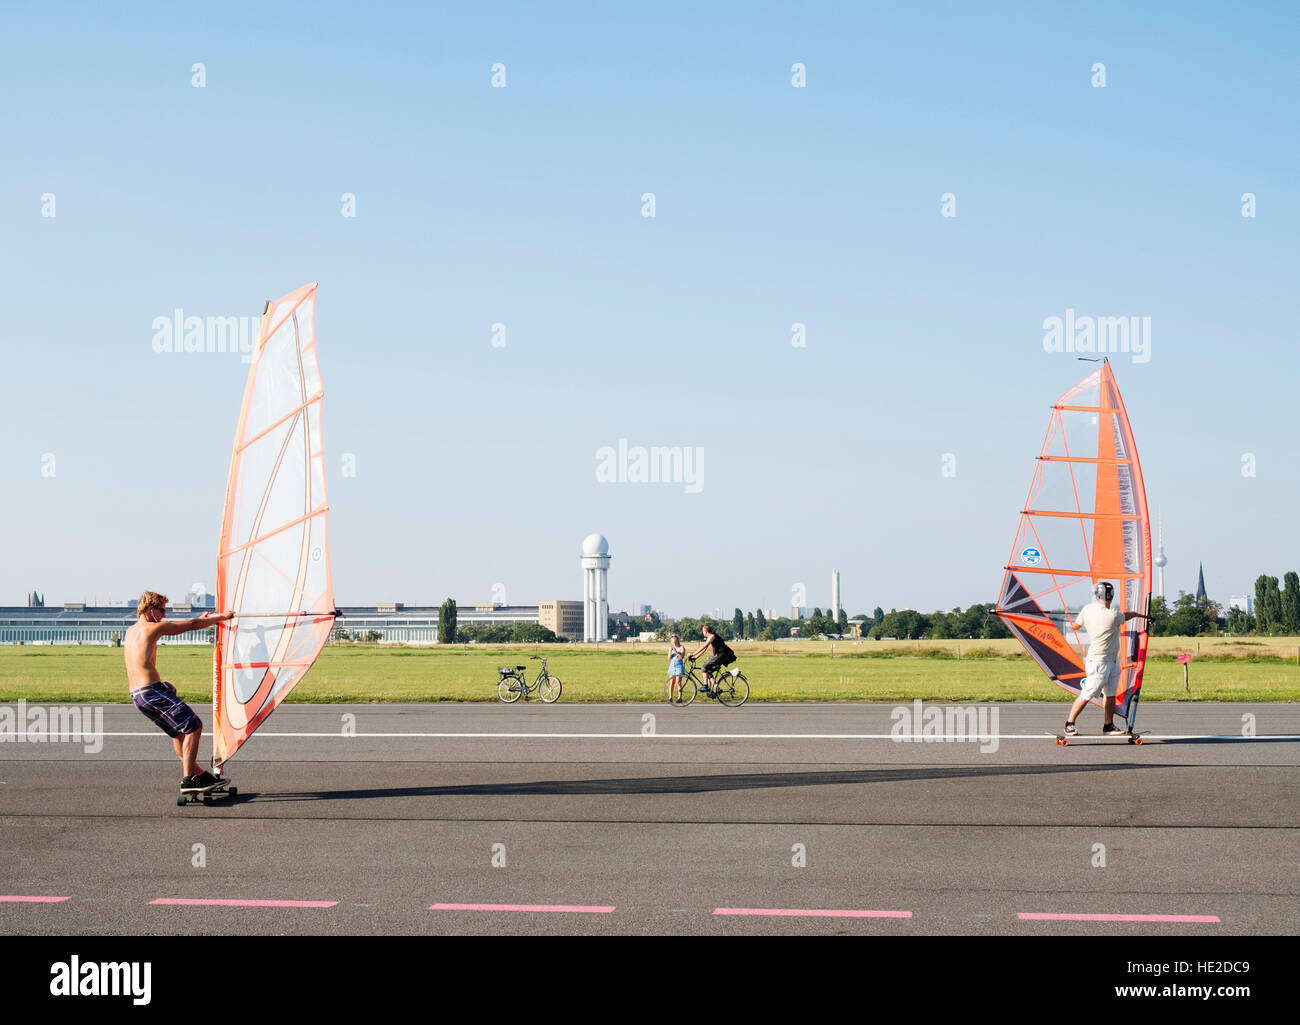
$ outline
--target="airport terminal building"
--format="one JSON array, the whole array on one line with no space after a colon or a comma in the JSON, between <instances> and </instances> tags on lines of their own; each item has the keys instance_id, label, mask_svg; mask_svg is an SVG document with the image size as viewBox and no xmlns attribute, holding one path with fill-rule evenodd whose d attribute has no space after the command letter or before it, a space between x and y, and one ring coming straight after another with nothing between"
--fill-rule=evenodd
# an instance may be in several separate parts
<instances>
[{"instance_id":1,"label":"airport terminal building","mask_svg":"<svg viewBox=\"0 0 1300 1025\"><path fill-rule=\"evenodd\" d=\"M120 643L127 629L137 621L134 601L130 605L90 606L83 603L66 603L61 606L0 606L0 644L55 645L111 645ZM378 632L380 643L424 645L437 643L439 608L435 606L407 606L401 603L381 603L372 606L344 607L335 629L354 637ZM537 623L566 638L582 640L583 601L555 601L515 606L486 603L457 607L457 625ZM215 628L160 639L162 644L212 644ZM191 618L213 609L181 602L168 605L168 620Z\"/></svg>"}]
</instances>

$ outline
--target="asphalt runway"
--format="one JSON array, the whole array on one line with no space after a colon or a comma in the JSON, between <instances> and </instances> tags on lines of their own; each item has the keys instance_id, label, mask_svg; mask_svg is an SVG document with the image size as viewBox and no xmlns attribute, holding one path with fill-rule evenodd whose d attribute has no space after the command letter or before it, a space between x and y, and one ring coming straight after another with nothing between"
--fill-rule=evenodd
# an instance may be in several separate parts
<instances>
[{"instance_id":1,"label":"asphalt runway","mask_svg":"<svg viewBox=\"0 0 1300 1025\"><path fill-rule=\"evenodd\" d=\"M1140 711L1143 745L1081 739L1059 748L1045 733L1063 721L1065 704L983 705L985 730L971 739L928 742L923 721L900 721L889 704L771 704L729 709L699 700L687 710L660 705L286 705L227 766L240 795L182 808L174 804L180 772L168 739L130 706L102 706L102 735L91 741L0 737L0 930L9 935L510 934L1228 935L1297 933L1300 883L1300 705L1147 704ZM1100 713L1088 710L1083 728L1099 728Z\"/></svg>"}]
</instances>

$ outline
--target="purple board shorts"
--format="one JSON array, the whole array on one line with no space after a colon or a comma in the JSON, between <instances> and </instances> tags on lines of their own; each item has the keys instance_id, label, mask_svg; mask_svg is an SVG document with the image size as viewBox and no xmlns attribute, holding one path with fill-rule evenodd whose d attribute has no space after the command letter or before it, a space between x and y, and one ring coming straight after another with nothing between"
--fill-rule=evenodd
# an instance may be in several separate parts
<instances>
[{"instance_id":1,"label":"purple board shorts","mask_svg":"<svg viewBox=\"0 0 1300 1025\"><path fill-rule=\"evenodd\" d=\"M131 692L132 699L137 708L169 736L173 738L193 733L202 728L202 722L187 704L179 698L174 688L168 682L159 682Z\"/></svg>"}]
</instances>

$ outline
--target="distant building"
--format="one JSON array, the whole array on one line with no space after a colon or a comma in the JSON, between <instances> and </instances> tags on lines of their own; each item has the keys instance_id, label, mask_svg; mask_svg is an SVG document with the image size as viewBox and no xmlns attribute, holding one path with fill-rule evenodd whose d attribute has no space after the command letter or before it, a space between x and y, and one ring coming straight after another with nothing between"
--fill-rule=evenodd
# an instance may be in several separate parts
<instances>
[{"instance_id":1,"label":"distant building","mask_svg":"<svg viewBox=\"0 0 1300 1025\"><path fill-rule=\"evenodd\" d=\"M838 621L840 608L840 575L838 570L832 570L832 589L831 618Z\"/></svg>"},{"instance_id":2,"label":"distant building","mask_svg":"<svg viewBox=\"0 0 1300 1025\"><path fill-rule=\"evenodd\" d=\"M811 617L811 612L807 606L797 606L791 607L790 618L797 620L807 619Z\"/></svg>"},{"instance_id":3,"label":"distant building","mask_svg":"<svg viewBox=\"0 0 1300 1025\"><path fill-rule=\"evenodd\" d=\"M80 602L67 603L61 608L0 607L0 644L70 644L107 645L121 639L126 629L136 622L136 604L133 599L129 606L87 606ZM380 642L419 645L437 643L439 607L408 607L401 603L390 602L361 607L344 606L334 628L335 634L345 633L352 637L363 637L374 632ZM539 623L539 605L527 606L497 606L488 611L458 607L457 625ZM161 639L160 643L201 645L212 643L214 630L208 628ZM199 611L186 601L168 605L168 619L189 618ZM581 602L559 604L576 605L581 614Z\"/></svg>"},{"instance_id":4,"label":"distant building","mask_svg":"<svg viewBox=\"0 0 1300 1025\"><path fill-rule=\"evenodd\" d=\"M1254 614L1254 601L1253 596L1247 595L1235 595L1230 597L1229 602L1230 608L1235 608L1240 609L1248 614Z\"/></svg>"},{"instance_id":5,"label":"distant building","mask_svg":"<svg viewBox=\"0 0 1300 1025\"><path fill-rule=\"evenodd\" d=\"M43 608L45 604L44 597L33 591L27 597L27 608Z\"/></svg>"},{"instance_id":6,"label":"distant building","mask_svg":"<svg viewBox=\"0 0 1300 1025\"><path fill-rule=\"evenodd\" d=\"M581 640L583 632L585 603L579 600L571 601L555 600L540 602L538 608L538 621L540 625L563 637L573 640Z\"/></svg>"},{"instance_id":7,"label":"distant building","mask_svg":"<svg viewBox=\"0 0 1300 1025\"><path fill-rule=\"evenodd\" d=\"M1198 571L1198 582L1196 592L1196 598L1198 602L1202 599L1207 598L1207 594L1204 581L1203 570L1203 564L1200 564Z\"/></svg>"}]
</instances>

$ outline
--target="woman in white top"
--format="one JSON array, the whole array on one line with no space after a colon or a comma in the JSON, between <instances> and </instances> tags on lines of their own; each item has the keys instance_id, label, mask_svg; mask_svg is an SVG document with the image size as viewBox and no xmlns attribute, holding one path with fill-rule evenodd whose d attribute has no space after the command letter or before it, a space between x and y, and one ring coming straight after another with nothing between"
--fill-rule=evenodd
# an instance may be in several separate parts
<instances>
[{"instance_id":1,"label":"woman in white top","mask_svg":"<svg viewBox=\"0 0 1300 1025\"><path fill-rule=\"evenodd\" d=\"M680 703L681 689L684 672L684 662L685 650L680 641L679 635L673 634L671 638L672 644L670 648L670 661L668 672L670 678L669 703L675 704Z\"/></svg>"}]
</instances>

